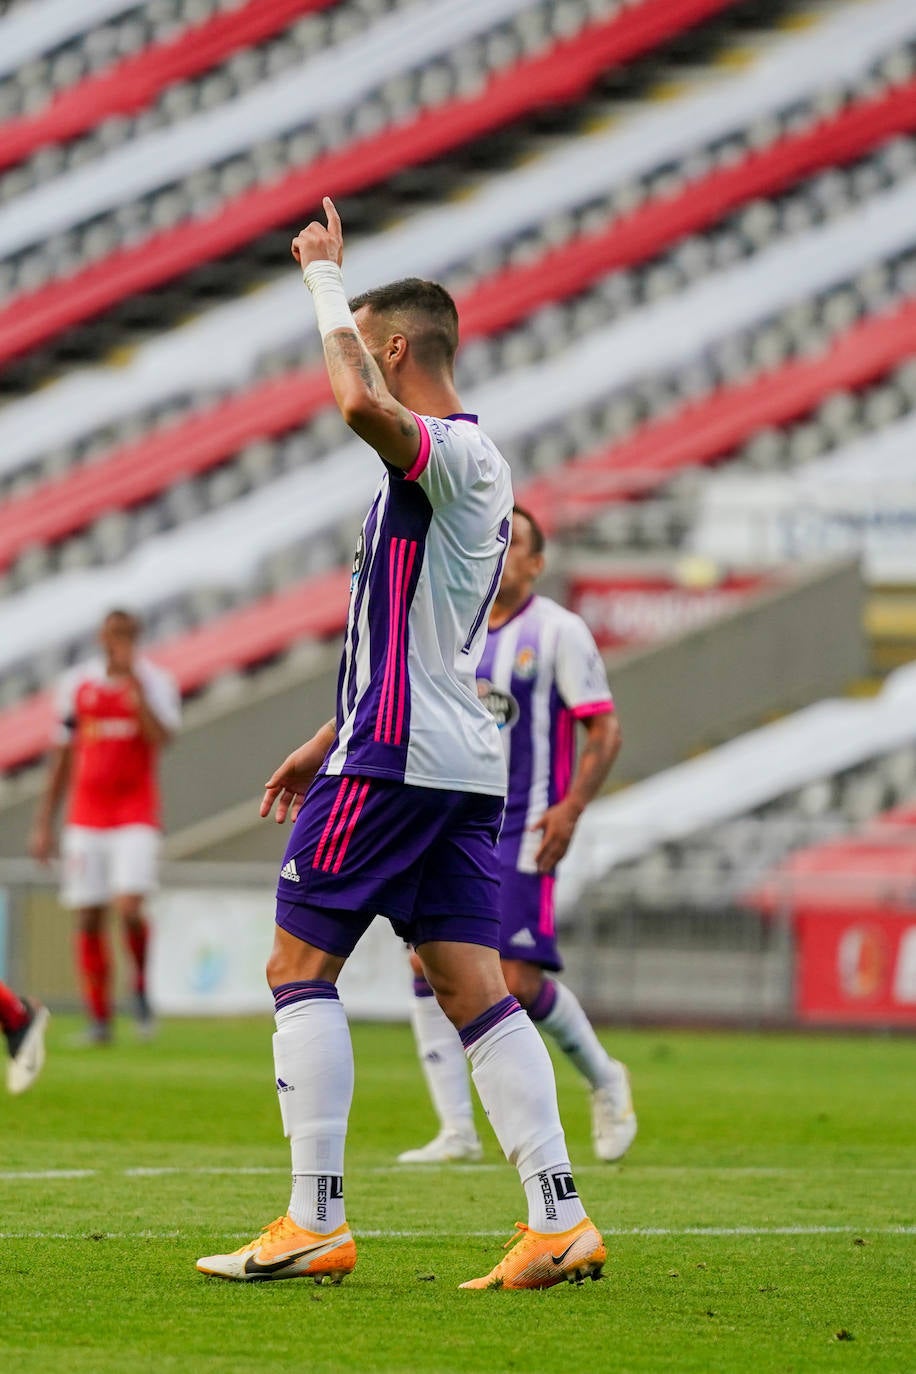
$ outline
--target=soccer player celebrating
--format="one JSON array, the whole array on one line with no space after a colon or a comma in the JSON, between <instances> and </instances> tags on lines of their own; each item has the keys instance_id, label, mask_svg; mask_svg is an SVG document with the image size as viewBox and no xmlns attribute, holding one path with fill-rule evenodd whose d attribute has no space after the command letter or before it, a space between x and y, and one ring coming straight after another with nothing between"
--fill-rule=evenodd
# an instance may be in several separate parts
<instances>
[{"instance_id":1,"label":"soccer player celebrating","mask_svg":"<svg viewBox=\"0 0 916 1374\"><path fill-rule=\"evenodd\" d=\"M528 1203L528 1223L507 1256L488 1274L463 1287L540 1288L599 1274L606 1254L602 1238L584 1212L572 1177L549 1055L532 1023L506 987L499 959L498 868L494 852L507 783L496 724L477 695L475 673L510 537L512 494L508 464L460 403L452 377L459 327L453 299L437 284L411 279L375 289L348 304L341 278L342 238L338 212L326 197L327 228L313 221L291 245L314 301L334 396L347 424L377 452L385 470L358 540L335 718L288 758L268 781L260 813L295 818L279 881L275 940L267 971L276 1006L275 1071L284 1130L291 1142L293 1183L288 1212L237 1252L199 1259L201 1272L239 1280L307 1276L338 1281L355 1267L356 1249L345 1220L343 1186L344 1146L353 1088L353 1047L335 983L345 961L379 911L414 945L436 996L461 1037L477 1088L505 1154L518 1170Z\"/></svg>"},{"instance_id":2,"label":"soccer player celebrating","mask_svg":"<svg viewBox=\"0 0 916 1374\"><path fill-rule=\"evenodd\" d=\"M56 701L57 733L45 789L34 819L30 848L34 858L46 863L53 852L55 816L66 793L68 797L66 823L61 837L62 903L78 913L78 960L89 1018L88 1043L109 1043L112 1033L111 964L105 928L106 909L112 903L122 922L126 944L133 965L135 1011L139 1034L149 1036L153 1022L146 991L148 928L143 898L155 888L160 834L160 809L157 776L158 752L180 725L180 696L172 676L136 652L140 628L137 617L119 608L107 614L98 633L103 655L68 672L60 683Z\"/></svg>"},{"instance_id":3,"label":"soccer player celebrating","mask_svg":"<svg viewBox=\"0 0 916 1374\"><path fill-rule=\"evenodd\" d=\"M562 983L544 972L561 970L554 925L554 870L566 852L580 814L600 789L620 748L620 732L601 657L583 620L533 589L544 567L544 535L531 513L515 506L511 546L489 620L489 631L478 671L478 690L498 724L508 760L508 796L499 845L502 919L500 949L507 984L532 1019L555 1040L592 1087L593 1144L599 1159L620 1159L634 1140L636 1125L626 1069L604 1050L575 995ZM408 1164L479 1158L482 1152L475 1128L466 1065L460 1041L433 996L415 954L411 956L415 971L413 1018L417 1047L442 1129L428 1145L402 1153L400 1162ZM585 744L573 774L575 721L584 728Z\"/></svg>"},{"instance_id":4,"label":"soccer player celebrating","mask_svg":"<svg viewBox=\"0 0 916 1374\"><path fill-rule=\"evenodd\" d=\"M49 1017L47 1009L38 1002L18 997L9 986L0 981L0 1028L5 1039L9 1060L7 1068L7 1087L11 1094L18 1095L32 1086L42 1069L45 1059L45 1033Z\"/></svg>"}]
</instances>

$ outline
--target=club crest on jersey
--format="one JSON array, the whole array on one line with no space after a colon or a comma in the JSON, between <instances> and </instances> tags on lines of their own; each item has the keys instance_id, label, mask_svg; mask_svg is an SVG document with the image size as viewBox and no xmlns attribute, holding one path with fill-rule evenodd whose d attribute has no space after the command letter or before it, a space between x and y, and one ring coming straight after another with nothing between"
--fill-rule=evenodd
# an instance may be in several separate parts
<instances>
[{"instance_id":1,"label":"club crest on jersey","mask_svg":"<svg viewBox=\"0 0 916 1374\"><path fill-rule=\"evenodd\" d=\"M524 680L530 680L536 675L538 668L538 659L535 650L528 645L520 649L516 656L513 669L514 674Z\"/></svg>"},{"instance_id":2,"label":"club crest on jersey","mask_svg":"<svg viewBox=\"0 0 916 1374\"><path fill-rule=\"evenodd\" d=\"M486 708L496 722L499 729L511 729L518 719L519 715L519 705L513 696L496 688L487 679L479 679L477 685L478 695Z\"/></svg>"}]
</instances>

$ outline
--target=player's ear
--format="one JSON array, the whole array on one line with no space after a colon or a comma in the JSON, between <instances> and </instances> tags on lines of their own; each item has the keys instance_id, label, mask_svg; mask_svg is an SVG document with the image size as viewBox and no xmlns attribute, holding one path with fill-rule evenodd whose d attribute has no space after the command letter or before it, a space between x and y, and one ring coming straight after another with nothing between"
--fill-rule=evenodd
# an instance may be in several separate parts
<instances>
[{"instance_id":1,"label":"player's ear","mask_svg":"<svg viewBox=\"0 0 916 1374\"><path fill-rule=\"evenodd\" d=\"M388 364L395 367L401 365L406 359L409 346L405 335L397 333L390 336L386 345L385 354Z\"/></svg>"}]
</instances>

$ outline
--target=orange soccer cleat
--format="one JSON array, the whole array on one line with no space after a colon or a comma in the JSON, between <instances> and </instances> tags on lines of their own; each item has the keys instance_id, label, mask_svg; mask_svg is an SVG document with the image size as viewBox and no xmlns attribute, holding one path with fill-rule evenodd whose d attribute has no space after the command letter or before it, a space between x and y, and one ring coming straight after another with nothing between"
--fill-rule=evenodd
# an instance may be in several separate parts
<instances>
[{"instance_id":1,"label":"orange soccer cleat","mask_svg":"<svg viewBox=\"0 0 916 1374\"><path fill-rule=\"evenodd\" d=\"M602 1237L588 1218L569 1230L557 1233L538 1233L521 1223L515 1225L522 1234L507 1243L510 1252L488 1275L465 1282L459 1287L467 1289L544 1289L565 1281L580 1284L587 1278L600 1279L607 1252Z\"/></svg>"},{"instance_id":2,"label":"orange soccer cleat","mask_svg":"<svg viewBox=\"0 0 916 1374\"><path fill-rule=\"evenodd\" d=\"M314 1233L298 1226L289 1216L283 1216L264 1228L256 1239L228 1254L206 1256L197 1261L196 1269L205 1274L240 1281L253 1281L308 1277L319 1283L337 1284L355 1268L357 1256L355 1244L346 1224L325 1235Z\"/></svg>"}]
</instances>

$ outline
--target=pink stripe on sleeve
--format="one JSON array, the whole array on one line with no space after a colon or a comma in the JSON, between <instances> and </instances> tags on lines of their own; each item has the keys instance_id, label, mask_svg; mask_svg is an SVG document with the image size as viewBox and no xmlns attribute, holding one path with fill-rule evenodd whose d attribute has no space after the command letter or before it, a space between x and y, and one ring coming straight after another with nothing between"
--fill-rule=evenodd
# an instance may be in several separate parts
<instances>
[{"instance_id":1,"label":"pink stripe on sleeve","mask_svg":"<svg viewBox=\"0 0 916 1374\"><path fill-rule=\"evenodd\" d=\"M601 715L614 713L615 707L613 699L606 699L602 701L581 704L571 709L571 714L578 720Z\"/></svg>"},{"instance_id":2,"label":"pink stripe on sleeve","mask_svg":"<svg viewBox=\"0 0 916 1374\"><path fill-rule=\"evenodd\" d=\"M428 464L431 448L431 438L428 430L422 418L414 413L419 429L419 451L413 464L404 474L405 480L416 481L421 475Z\"/></svg>"}]
</instances>

